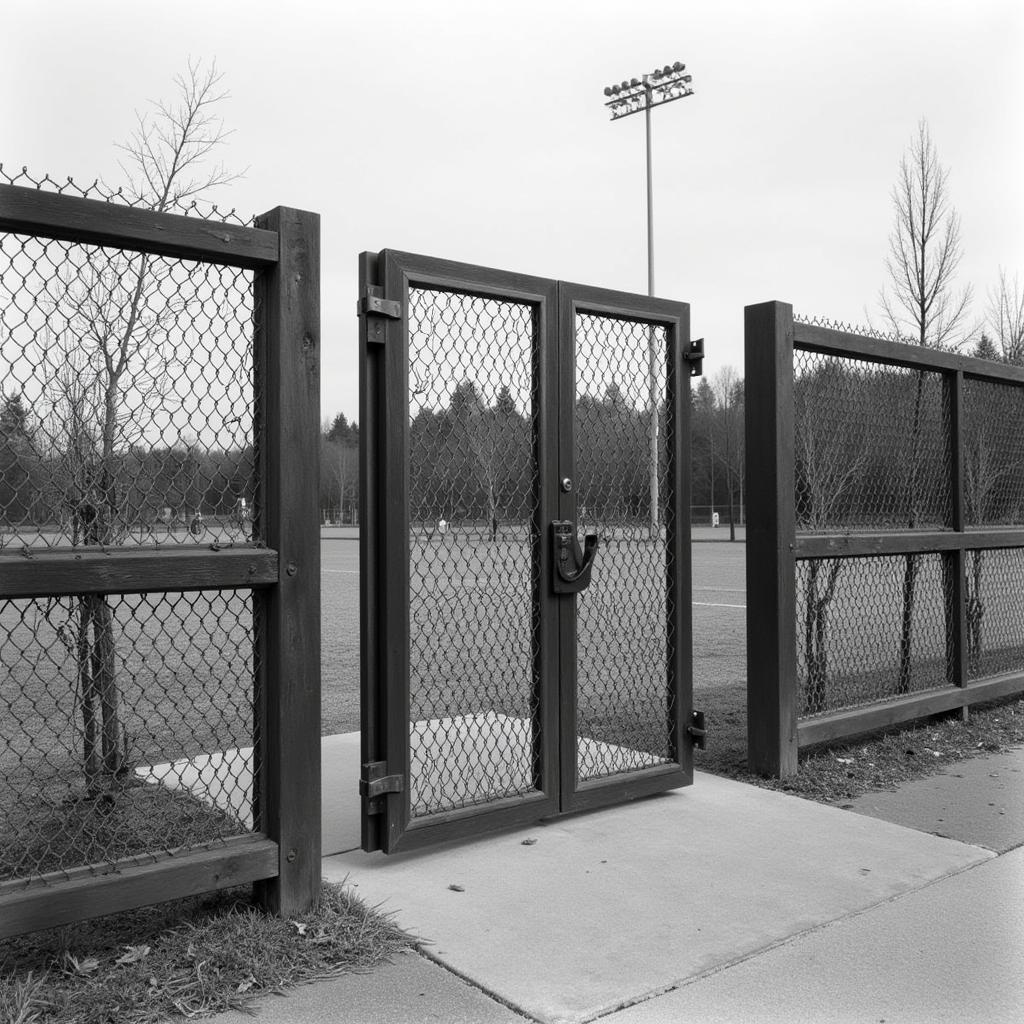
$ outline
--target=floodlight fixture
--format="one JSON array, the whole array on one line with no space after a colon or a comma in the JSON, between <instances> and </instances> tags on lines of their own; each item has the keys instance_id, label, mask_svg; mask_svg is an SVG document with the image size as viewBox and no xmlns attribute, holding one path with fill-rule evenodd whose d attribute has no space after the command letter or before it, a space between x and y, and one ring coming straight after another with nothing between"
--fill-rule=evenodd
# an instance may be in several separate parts
<instances>
[{"instance_id":1,"label":"floodlight fixture","mask_svg":"<svg viewBox=\"0 0 1024 1024\"><path fill-rule=\"evenodd\" d=\"M646 133L648 295L655 295L651 110L655 107L693 94L691 75L685 74L686 65L677 61L636 78L603 89L613 121L641 111L645 112ZM652 540L660 536L659 509L659 429L658 352L657 333L652 326L648 333L648 376L649 392L648 459L650 499L650 533Z\"/></svg>"},{"instance_id":2,"label":"floodlight fixture","mask_svg":"<svg viewBox=\"0 0 1024 1024\"><path fill-rule=\"evenodd\" d=\"M607 104L613 121L693 94L691 75L684 74L687 65L677 61L673 64L664 66L644 75L641 79L635 78L605 88L604 95L609 98Z\"/></svg>"}]
</instances>

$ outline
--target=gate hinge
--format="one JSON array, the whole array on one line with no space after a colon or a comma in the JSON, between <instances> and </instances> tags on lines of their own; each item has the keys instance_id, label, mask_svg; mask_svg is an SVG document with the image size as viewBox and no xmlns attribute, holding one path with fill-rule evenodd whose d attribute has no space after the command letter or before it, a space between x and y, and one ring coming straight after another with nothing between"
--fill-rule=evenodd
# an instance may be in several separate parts
<instances>
[{"instance_id":1,"label":"gate hinge","mask_svg":"<svg viewBox=\"0 0 1024 1024\"><path fill-rule=\"evenodd\" d=\"M387 775L387 762L383 761L363 763L359 787L360 794L364 799L373 800L388 793L399 793L404 791L404 776L396 774Z\"/></svg>"},{"instance_id":2,"label":"gate hinge","mask_svg":"<svg viewBox=\"0 0 1024 1024\"><path fill-rule=\"evenodd\" d=\"M396 300L387 300L379 293L383 290L378 286L367 286L360 298L357 305L357 313L361 316L367 315L378 316L393 319L401 319L402 311L400 302Z\"/></svg>"},{"instance_id":3,"label":"gate hinge","mask_svg":"<svg viewBox=\"0 0 1024 1024\"><path fill-rule=\"evenodd\" d=\"M691 719L686 731L690 736L695 747L702 750L706 749L706 735L705 712L695 710L691 712Z\"/></svg>"},{"instance_id":4,"label":"gate hinge","mask_svg":"<svg viewBox=\"0 0 1024 1024\"><path fill-rule=\"evenodd\" d=\"M690 363L690 377L696 377L702 376L703 372L704 346L704 338L691 340L688 350L684 355L684 359Z\"/></svg>"}]
</instances>

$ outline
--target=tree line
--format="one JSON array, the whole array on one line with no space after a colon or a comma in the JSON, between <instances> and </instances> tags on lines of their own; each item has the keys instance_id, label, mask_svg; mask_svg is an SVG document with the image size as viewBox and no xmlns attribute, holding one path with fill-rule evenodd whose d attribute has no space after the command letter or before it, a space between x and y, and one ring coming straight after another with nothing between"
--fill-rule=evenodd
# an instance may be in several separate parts
<instances>
[{"instance_id":1,"label":"tree line","mask_svg":"<svg viewBox=\"0 0 1024 1024\"><path fill-rule=\"evenodd\" d=\"M208 449L187 442L162 448L136 445L115 449L82 467L68 448L55 446L45 427L34 418L22 393L0 391L0 525L11 531L30 528L64 530L75 543L86 543L83 531L94 514L88 510L89 492L85 478L102 475L109 534L106 543L116 543L128 532L160 523L185 522L197 512L227 519L253 507L255 478L254 452L251 445L229 450Z\"/></svg>"}]
</instances>

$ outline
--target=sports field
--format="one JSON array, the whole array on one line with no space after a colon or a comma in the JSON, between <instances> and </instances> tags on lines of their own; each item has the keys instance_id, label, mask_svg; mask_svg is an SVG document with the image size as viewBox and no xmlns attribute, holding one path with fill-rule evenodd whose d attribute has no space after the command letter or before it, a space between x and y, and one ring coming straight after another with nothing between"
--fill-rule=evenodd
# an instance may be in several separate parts
<instances>
[{"instance_id":1,"label":"sports field","mask_svg":"<svg viewBox=\"0 0 1024 1024\"><path fill-rule=\"evenodd\" d=\"M745 545L741 543L698 543L692 545L693 587L694 687L745 685ZM323 705L322 728L324 735L355 730L359 727L359 576L358 543L353 539L328 539L321 542L322 574L322 659Z\"/></svg>"}]
</instances>

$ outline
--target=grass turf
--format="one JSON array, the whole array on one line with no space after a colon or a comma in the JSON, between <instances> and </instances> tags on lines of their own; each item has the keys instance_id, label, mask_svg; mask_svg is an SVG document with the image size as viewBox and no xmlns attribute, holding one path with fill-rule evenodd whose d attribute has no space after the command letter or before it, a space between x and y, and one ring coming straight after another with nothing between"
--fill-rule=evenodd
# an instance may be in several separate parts
<instances>
[{"instance_id":1,"label":"grass turf","mask_svg":"<svg viewBox=\"0 0 1024 1024\"><path fill-rule=\"evenodd\" d=\"M700 694L700 706L706 711L708 730L708 750L695 752L696 769L827 803L839 803L868 792L892 789L905 782L931 775L967 758L996 752L1024 743L1024 699L1016 697L971 708L968 722L963 720L958 712L924 720L897 730L867 734L844 743L802 751L797 774L785 780L766 779L748 771L746 759L746 688L733 686L704 689Z\"/></svg>"},{"instance_id":2,"label":"grass turf","mask_svg":"<svg viewBox=\"0 0 1024 1024\"><path fill-rule=\"evenodd\" d=\"M231 1009L249 1010L258 995L281 992L300 983L374 969L416 941L396 927L387 917L361 903L347 887L325 883L318 907L288 920L268 915L254 905L247 890L227 890L0 942L0 1021L21 1024L152 1024L170 1019L192 1019Z\"/></svg>"}]
</instances>

